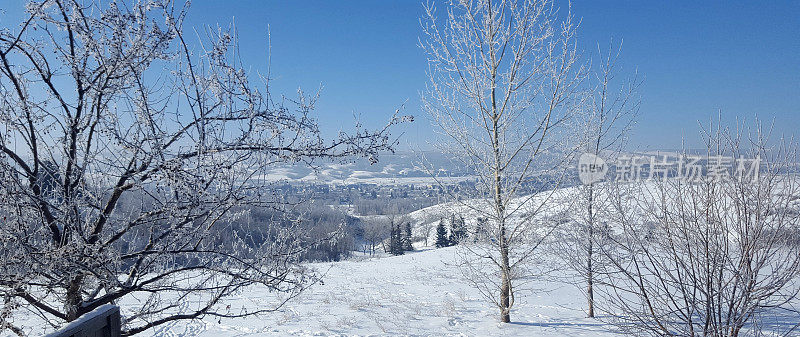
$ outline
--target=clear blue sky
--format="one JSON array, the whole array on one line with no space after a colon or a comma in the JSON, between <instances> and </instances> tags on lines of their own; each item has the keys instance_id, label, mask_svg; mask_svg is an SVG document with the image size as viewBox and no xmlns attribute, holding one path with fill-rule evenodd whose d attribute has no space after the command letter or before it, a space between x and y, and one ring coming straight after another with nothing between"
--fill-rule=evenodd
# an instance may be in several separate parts
<instances>
[{"instance_id":1,"label":"clear blue sky","mask_svg":"<svg viewBox=\"0 0 800 337\"><path fill-rule=\"evenodd\" d=\"M678 148L683 135L696 147L698 121L706 122L721 110L724 120L732 122L736 117L751 119L755 116L775 122L777 133L792 134L800 130L800 1L740 2L734 1L575 1L572 12L582 20L579 39L588 52L595 52L598 44L607 45L610 39L623 40L623 74L638 68L645 81L640 93L642 98L641 115L631 140L641 148ZM255 70L266 70L267 25L272 31L272 68L274 89L291 96L299 86L309 92L324 87L317 111L324 130L329 133L352 126L354 112L368 126L379 126L400 104L406 103L405 113L417 115L417 121L398 130L405 133L403 143L423 147L432 134L424 113L419 110L419 92L425 85L426 57L416 45L420 32L418 19L422 13L421 2L415 0L393 1L224 1L194 0L189 17L189 28L218 23L225 25L235 19L245 61ZM563 9L567 2L557 0Z\"/></svg>"},{"instance_id":2,"label":"clear blue sky","mask_svg":"<svg viewBox=\"0 0 800 337\"><path fill-rule=\"evenodd\" d=\"M638 70L645 80L640 92L642 99L640 118L631 142L645 148L678 148L684 135L691 145L698 140L698 121L706 122L721 111L723 120L733 122L737 117L751 119L757 115L762 119L775 120L776 132L790 134L800 130L800 1L783 1L738 3L729 1L574 1L573 11L582 21L580 40L587 52L595 52L598 44L607 45L610 39L623 40L623 74ZM288 92L299 86L312 90L323 84L324 88L318 111L324 124L332 130L348 126L353 112L357 112L367 125L376 125L387 118L396 107L406 102L406 112L421 117L412 125L404 127L405 141L424 146L424 140L432 138L428 123L419 109L419 91L425 86L426 55L416 46L420 32L418 20L423 11L420 1L401 1L266 1L230 2L194 1L192 15L193 23L225 22L234 17L239 30L244 52L251 55L254 66L263 65L265 35L268 23L272 33L273 74L278 75L278 86Z\"/></svg>"}]
</instances>

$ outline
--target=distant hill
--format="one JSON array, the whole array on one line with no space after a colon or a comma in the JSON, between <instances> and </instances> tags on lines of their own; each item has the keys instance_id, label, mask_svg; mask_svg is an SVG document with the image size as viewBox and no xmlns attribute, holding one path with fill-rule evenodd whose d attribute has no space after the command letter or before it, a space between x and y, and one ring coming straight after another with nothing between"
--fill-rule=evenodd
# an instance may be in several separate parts
<instances>
[{"instance_id":1,"label":"distant hill","mask_svg":"<svg viewBox=\"0 0 800 337\"><path fill-rule=\"evenodd\" d=\"M310 167L304 163L290 164L278 166L269 169L264 179L268 181L281 181L303 183L328 184L357 184L361 183L374 184L434 184L431 172L436 171L438 176L446 176L455 181L471 179L470 173L456 162L437 152L398 152L398 153L380 155L378 163L370 164L366 159L360 159L343 163L332 161L314 163L314 167Z\"/></svg>"}]
</instances>

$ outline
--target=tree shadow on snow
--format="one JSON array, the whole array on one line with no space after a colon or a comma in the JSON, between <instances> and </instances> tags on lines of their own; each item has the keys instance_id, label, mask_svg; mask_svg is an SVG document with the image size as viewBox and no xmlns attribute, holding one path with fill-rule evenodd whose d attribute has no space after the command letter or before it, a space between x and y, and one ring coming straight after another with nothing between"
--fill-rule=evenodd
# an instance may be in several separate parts
<instances>
[{"instance_id":1,"label":"tree shadow on snow","mask_svg":"<svg viewBox=\"0 0 800 337\"><path fill-rule=\"evenodd\" d=\"M606 324L600 321L590 322L558 321L544 322L515 322L513 321L508 324L514 325L531 327L550 328L560 330L576 330L591 331L611 333L617 332Z\"/></svg>"}]
</instances>

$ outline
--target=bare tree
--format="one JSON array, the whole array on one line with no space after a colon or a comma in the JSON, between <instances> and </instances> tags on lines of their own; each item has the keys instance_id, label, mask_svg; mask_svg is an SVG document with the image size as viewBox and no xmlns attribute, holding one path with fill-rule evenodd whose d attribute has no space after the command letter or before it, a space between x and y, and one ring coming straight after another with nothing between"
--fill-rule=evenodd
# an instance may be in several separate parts
<instances>
[{"instance_id":1,"label":"bare tree","mask_svg":"<svg viewBox=\"0 0 800 337\"><path fill-rule=\"evenodd\" d=\"M422 210L422 216L420 222L416 224L416 229L417 227L420 234L424 239L424 243L426 247L429 246L429 242L431 235L435 235L435 230L440 220L446 217L447 213L447 207L429 207L429 208Z\"/></svg>"},{"instance_id":2,"label":"bare tree","mask_svg":"<svg viewBox=\"0 0 800 337\"><path fill-rule=\"evenodd\" d=\"M637 90L641 83L636 75L624 80L618 85L615 78L618 74L618 61L621 50L621 45L615 48L612 42L604 56L599 50L600 61L593 76L596 83L588 92L589 98L586 102L587 113L583 114L584 154L591 163L600 164L601 157L610 161L618 155L622 149L627 135L635 120L639 105ZM587 299L587 317L594 317L594 276L598 259L595 246L608 241L603 239L608 232L604 224L597 224L595 214L609 207L607 194L608 185L591 181L584 181L582 186L577 188L577 197L571 205L574 209L568 213L572 218L572 225L559 229L561 238L554 246L557 252L565 261L570 268L577 271L579 286L585 289L584 294Z\"/></svg>"},{"instance_id":3,"label":"bare tree","mask_svg":"<svg viewBox=\"0 0 800 337\"><path fill-rule=\"evenodd\" d=\"M363 237L366 242L367 247L371 255L375 254L375 249L378 244L380 244L389 237L389 231L388 224L382 220L367 220L364 226L364 232Z\"/></svg>"},{"instance_id":4,"label":"bare tree","mask_svg":"<svg viewBox=\"0 0 800 337\"><path fill-rule=\"evenodd\" d=\"M253 207L281 208L283 203L262 179L265 168L278 163L363 156L375 160L378 152L392 149L387 127L372 131L359 128L326 142L311 115L317 96L298 95L297 99L270 96L267 77L262 85L254 85L238 60L235 35L228 29L207 30L197 51L186 41L182 27L187 7L172 1L107 1L41 0L27 3L27 17L20 25L0 28L0 218L0 244L4 256L0 265L0 292L7 306L14 304L38 315L53 328L105 304L130 299L125 309L124 335L132 335L168 322L205 316L236 317L261 313L282 305L236 310L220 305L227 296L255 284L283 293L285 302L317 279L313 273L297 263L306 246L295 220L253 224L258 230L242 232L226 227ZM33 327L14 326L3 311L0 329L29 333Z\"/></svg>"},{"instance_id":5,"label":"bare tree","mask_svg":"<svg viewBox=\"0 0 800 337\"><path fill-rule=\"evenodd\" d=\"M750 134L742 127L734 131L719 129L705 134L707 153L696 156L688 152L680 154L673 172L650 182L621 184L613 199L612 222L616 225L615 244L602 252L612 262L601 280L603 306L623 327L655 336L750 336L796 334L800 315L794 306L800 287L800 246L796 236L800 210L797 201L800 191L800 182L795 175L797 158L796 145L782 141L772 144L760 127ZM706 163L705 176L696 179L697 163Z\"/></svg>"},{"instance_id":6,"label":"bare tree","mask_svg":"<svg viewBox=\"0 0 800 337\"><path fill-rule=\"evenodd\" d=\"M423 107L430 115L435 126L443 137L442 150L451 154L478 177L477 188L466 199L454 197L462 208L470 209L470 217L485 217L491 223L488 238L474 245L463 246L469 251L462 266L469 279L499 310L501 322L510 322L510 312L515 300L515 282L529 277L526 264L530 263L542 235L533 219L546 213L550 194L517 198L558 186L573 150L568 126L578 110L579 88L585 75L574 41L576 26L568 12L562 20L550 0L499 1L482 0L462 0L453 2L441 16L433 4L427 5L423 28L425 39L420 42L429 57L429 84L423 99ZM465 202L470 196L487 202ZM491 261L491 266L484 266L482 261Z\"/></svg>"},{"instance_id":7,"label":"bare tree","mask_svg":"<svg viewBox=\"0 0 800 337\"><path fill-rule=\"evenodd\" d=\"M436 223L435 221L429 221L432 217L426 216L418 225L419 230L421 239L423 239L425 247L429 247L429 238L432 233Z\"/></svg>"}]
</instances>

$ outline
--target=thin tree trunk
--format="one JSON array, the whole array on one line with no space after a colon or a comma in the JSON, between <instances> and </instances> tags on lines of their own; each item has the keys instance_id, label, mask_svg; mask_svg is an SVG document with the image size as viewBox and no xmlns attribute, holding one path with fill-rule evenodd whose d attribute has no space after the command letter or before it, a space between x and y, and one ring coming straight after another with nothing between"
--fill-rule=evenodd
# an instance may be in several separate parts
<instances>
[{"instance_id":1,"label":"thin tree trunk","mask_svg":"<svg viewBox=\"0 0 800 337\"><path fill-rule=\"evenodd\" d=\"M501 322L506 323L510 323L511 294L513 290L510 280L511 280L509 259L509 252L508 241L506 235L506 230L505 215L502 194L502 173L500 163L499 135L497 122L495 118L494 125L494 152L496 165L495 170L495 205L498 216L498 231L499 235L498 242L501 258L501 279L500 300ZM494 97L494 91L493 89L492 102L494 108L495 104Z\"/></svg>"},{"instance_id":2,"label":"thin tree trunk","mask_svg":"<svg viewBox=\"0 0 800 337\"><path fill-rule=\"evenodd\" d=\"M507 243L505 239L505 229L503 223L501 233L501 241L500 245L501 249L501 255L502 265L501 269L502 273L502 279L500 300L501 308L501 322L506 323L510 323L510 306L511 288L509 264L508 249Z\"/></svg>"},{"instance_id":3,"label":"thin tree trunk","mask_svg":"<svg viewBox=\"0 0 800 337\"><path fill-rule=\"evenodd\" d=\"M506 323L510 322L511 295L513 290L511 282L508 241L506 235L506 231L505 214L502 195L502 173L500 163L499 135L497 122L495 118L494 127L494 147L496 167L495 168L495 206L497 210L498 218L498 230L499 236L498 241L501 258L501 279L500 300L501 322ZM495 104L494 97L494 91L493 89L492 102L494 108Z\"/></svg>"},{"instance_id":4,"label":"thin tree trunk","mask_svg":"<svg viewBox=\"0 0 800 337\"><path fill-rule=\"evenodd\" d=\"M588 317L593 318L594 316L593 282L593 246L594 232L593 209L593 185L589 185L588 208L588 244L587 251L588 255L587 264L587 283Z\"/></svg>"},{"instance_id":5,"label":"thin tree trunk","mask_svg":"<svg viewBox=\"0 0 800 337\"><path fill-rule=\"evenodd\" d=\"M496 93L496 83L498 62L495 54L494 43L490 47L491 66L491 101L492 141L494 160L495 189L494 194L496 211L498 216L499 234L499 246L501 258L501 279L500 300L501 322L506 323L510 323L511 294L513 290L511 283L508 241L506 235L505 212L503 203L502 170L500 138L500 132L499 128L500 116L497 105ZM492 15L494 14L490 9L489 14L489 20L493 20ZM490 25L490 35L494 34Z\"/></svg>"}]
</instances>

